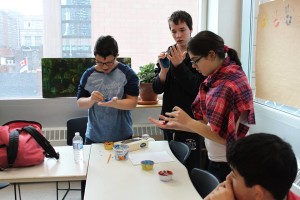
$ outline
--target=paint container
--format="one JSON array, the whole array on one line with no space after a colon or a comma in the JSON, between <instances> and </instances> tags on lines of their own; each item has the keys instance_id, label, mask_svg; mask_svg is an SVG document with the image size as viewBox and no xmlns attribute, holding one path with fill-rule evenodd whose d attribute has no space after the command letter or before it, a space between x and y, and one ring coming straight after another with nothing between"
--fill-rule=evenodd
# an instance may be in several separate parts
<instances>
[{"instance_id":1,"label":"paint container","mask_svg":"<svg viewBox=\"0 0 300 200\"><path fill-rule=\"evenodd\" d=\"M142 162L141 160L141 165L143 170L150 171L148 170L153 170L154 162L151 160L143 160Z\"/></svg>"},{"instance_id":2,"label":"paint container","mask_svg":"<svg viewBox=\"0 0 300 200\"><path fill-rule=\"evenodd\" d=\"M173 172L169 170L161 170L163 171L159 171L158 174L161 181L166 182L171 181L172 179Z\"/></svg>"},{"instance_id":3,"label":"paint container","mask_svg":"<svg viewBox=\"0 0 300 200\"><path fill-rule=\"evenodd\" d=\"M129 146L124 144L117 144L115 145L114 145L113 149L115 152L115 156L114 154L115 160L121 161L119 160L127 160L128 156L128 150Z\"/></svg>"},{"instance_id":4,"label":"paint container","mask_svg":"<svg viewBox=\"0 0 300 200\"><path fill-rule=\"evenodd\" d=\"M114 142L104 142L104 146L105 150L112 150L114 145Z\"/></svg>"}]
</instances>

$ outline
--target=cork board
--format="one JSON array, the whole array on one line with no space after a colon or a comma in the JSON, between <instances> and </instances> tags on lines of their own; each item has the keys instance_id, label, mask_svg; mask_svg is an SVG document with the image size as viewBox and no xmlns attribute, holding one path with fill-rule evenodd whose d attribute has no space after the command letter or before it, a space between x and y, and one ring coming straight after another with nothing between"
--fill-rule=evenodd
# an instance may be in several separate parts
<instances>
[{"instance_id":1,"label":"cork board","mask_svg":"<svg viewBox=\"0 0 300 200\"><path fill-rule=\"evenodd\" d=\"M300 108L300 0L278 0L260 5L257 23L256 48L255 70L256 76L256 97L267 100L271 100L283 104Z\"/></svg>"}]
</instances>

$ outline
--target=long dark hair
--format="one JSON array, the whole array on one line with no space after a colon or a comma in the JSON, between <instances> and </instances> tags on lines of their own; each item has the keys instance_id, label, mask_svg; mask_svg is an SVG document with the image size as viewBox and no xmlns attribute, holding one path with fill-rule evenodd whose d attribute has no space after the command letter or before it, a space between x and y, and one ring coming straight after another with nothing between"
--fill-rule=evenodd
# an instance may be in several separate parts
<instances>
[{"instance_id":1,"label":"long dark hair","mask_svg":"<svg viewBox=\"0 0 300 200\"><path fill-rule=\"evenodd\" d=\"M224 48L224 40L218 35L210 31L202 31L198 33L192 38L191 39L188 44L188 51L195 55L202 56L208 56L209 51L213 51L220 57L218 58L224 59L225 57L226 52L231 61L234 61L236 64L241 66L241 62L236 51L234 49L230 48Z\"/></svg>"}]
</instances>

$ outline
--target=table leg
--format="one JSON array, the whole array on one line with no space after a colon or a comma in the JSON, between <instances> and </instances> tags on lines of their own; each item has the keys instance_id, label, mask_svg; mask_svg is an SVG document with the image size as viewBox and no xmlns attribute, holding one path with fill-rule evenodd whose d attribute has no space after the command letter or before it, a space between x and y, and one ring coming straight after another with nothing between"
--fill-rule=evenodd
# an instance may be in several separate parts
<instances>
[{"instance_id":1,"label":"table leg","mask_svg":"<svg viewBox=\"0 0 300 200\"><path fill-rule=\"evenodd\" d=\"M20 184L17 184L18 188L19 196L19 200L21 200L21 195L20 188Z\"/></svg>"},{"instance_id":2,"label":"table leg","mask_svg":"<svg viewBox=\"0 0 300 200\"><path fill-rule=\"evenodd\" d=\"M81 200L84 200L84 196L85 190L86 181L84 180L85 181L81 181Z\"/></svg>"},{"instance_id":3,"label":"table leg","mask_svg":"<svg viewBox=\"0 0 300 200\"><path fill-rule=\"evenodd\" d=\"M16 187L16 183L14 183L14 192L15 200L17 200Z\"/></svg>"}]
</instances>

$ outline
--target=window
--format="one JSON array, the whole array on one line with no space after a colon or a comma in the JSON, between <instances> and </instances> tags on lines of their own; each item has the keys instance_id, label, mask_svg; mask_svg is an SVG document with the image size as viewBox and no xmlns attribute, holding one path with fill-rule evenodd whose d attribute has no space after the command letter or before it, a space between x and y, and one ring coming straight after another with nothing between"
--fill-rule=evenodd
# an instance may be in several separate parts
<instances>
[{"instance_id":1,"label":"window","mask_svg":"<svg viewBox=\"0 0 300 200\"><path fill-rule=\"evenodd\" d=\"M35 41L34 46L42 46L42 37L40 36L35 36Z\"/></svg>"},{"instance_id":2,"label":"window","mask_svg":"<svg viewBox=\"0 0 300 200\"><path fill-rule=\"evenodd\" d=\"M31 36L25 36L24 39L25 40L24 43L25 45L23 46L30 47L32 43L31 40Z\"/></svg>"},{"instance_id":3,"label":"window","mask_svg":"<svg viewBox=\"0 0 300 200\"><path fill-rule=\"evenodd\" d=\"M169 31L167 20L171 13L177 10L184 10L191 14L193 21L193 34L198 33L199 15L199 0L191 0L187 3L181 0L173 0L161 1L157 0L149 1L137 1L131 0L116 2L108 0L100 0L96 1L84 0L70 0L52 1L30 0L9 0L11 1L2 2L0 8L0 56L1 60L0 71L0 91L7 91L0 93L0 99L42 98L41 67L41 58L70 58L93 57L93 52L94 43L100 35L110 35L114 36L118 43L120 57L131 57L132 63L132 67L137 73L139 70L139 66L152 62L156 62L158 54L174 43L173 39Z\"/></svg>"},{"instance_id":4,"label":"window","mask_svg":"<svg viewBox=\"0 0 300 200\"><path fill-rule=\"evenodd\" d=\"M256 40L256 32L252 31L258 29L256 28L258 22L259 6L261 4L270 2L272 0L252 0L248 2L246 2L248 7L252 9L244 22L243 20L243 24L246 24L250 22L250 24L248 24L250 28L249 31L247 28L247 33L249 32L250 33L250 37L246 39L244 37L244 42L247 41L245 45L248 45L248 47L244 48L244 54L248 56L245 57L249 57L249 60L242 60L242 63L246 63L249 72L247 76L251 77L251 84L254 89L253 93L255 94L256 79L255 72L255 57L256 43L255 38ZM276 102L266 99L260 99L256 97L255 99L256 103L262 104L269 107L291 114L295 116L300 117L300 109L298 108ZM255 12L256 16L252 16ZM276 16L274 15L275 16L270 16L272 17ZM272 19L271 17L270 20ZM248 52L245 51L250 51Z\"/></svg>"}]
</instances>

